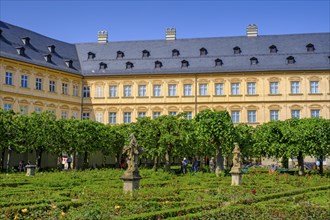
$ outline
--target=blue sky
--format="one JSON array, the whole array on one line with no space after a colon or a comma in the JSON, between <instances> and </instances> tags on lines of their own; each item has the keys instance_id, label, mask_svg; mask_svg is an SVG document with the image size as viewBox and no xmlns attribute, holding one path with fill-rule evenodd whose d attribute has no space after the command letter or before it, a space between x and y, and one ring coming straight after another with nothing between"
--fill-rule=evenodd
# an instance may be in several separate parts
<instances>
[{"instance_id":1,"label":"blue sky","mask_svg":"<svg viewBox=\"0 0 330 220\"><path fill-rule=\"evenodd\" d=\"M177 28L177 38L191 38L245 35L246 24L254 23L258 25L260 35L324 32L330 32L330 0L316 0L294 1L284 0L270 1L266 0L262 1L238 1L234 0L228 1L141 1L91 1L83 0L49 1L45 0L34 1L0 0L0 20L29 29L44 35L60 40L73 43L88 42L96 42L98 30L109 30L109 41L138 40L164 39L166 27L173 27Z\"/></svg>"}]
</instances>

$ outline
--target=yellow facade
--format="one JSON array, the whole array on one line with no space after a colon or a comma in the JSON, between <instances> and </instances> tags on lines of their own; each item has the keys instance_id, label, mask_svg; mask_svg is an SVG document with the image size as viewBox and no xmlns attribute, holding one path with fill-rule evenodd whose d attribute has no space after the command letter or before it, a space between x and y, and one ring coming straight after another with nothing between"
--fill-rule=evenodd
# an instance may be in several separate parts
<instances>
[{"instance_id":1,"label":"yellow facade","mask_svg":"<svg viewBox=\"0 0 330 220\"><path fill-rule=\"evenodd\" d=\"M299 110L300 118L311 117L312 110L319 110L319 117L330 118L330 80L329 71L291 71L220 73L204 74L180 74L158 75L112 76L85 77L8 59L0 58L0 71L1 75L0 82L0 105L11 104L14 111L28 114L38 110L45 111L53 111L58 118L81 118L82 113L89 113L89 118L104 123L110 123L109 114L116 113L116 124L124 123L124 113L130 113L130 122L134 122L142 111L146 116L153 117L154 113L164 115L172 113L189 112L193 118L200 111L207 108L212 108L218 110L226 110L232 114L233 111L239 112L239 123L247 123L255 125L271 121L271 110L278 111L278 120L284 120L292 117L292 110ZM90 97L82 98L82 86L90 86ZM28 88L22 88L20 80L22 75L28 76ZM12 72L13 86L5 83L6 72ZM299 93L293 94L291 90L292 82L299 82ZM42 78L42 90L35 89L35 78ZM271 94L271 82L277 82L278 88L277 94ZM248 120L248 111L255 111L256 120L252 122ZM232 94L232 84L238 84L239 92L236 96ZM318 91L311 92L311 82L318 82ZM154 85L160 85L160 96L154 96ZM116 97L110 97L110 86L116 87ZM216 94L216 84L222 84L223 93ZM50 93L49 82L55 80L55 91ZM130 87L131 96L125 97L124 91L125 86ZM175 87L175 94L169 95L170 85ZM203 84L206 94L200 95L201 83ZM67 94L63 94L63 84L67 84ZM78 87L78 94L73 95L73 86ZM184 90L186 84L191 90L185 94ZM145 90L145 94L139 94L140 86ZM248 83L254 87L252 91L248 91Z\"/></svg>"}]
</instances>

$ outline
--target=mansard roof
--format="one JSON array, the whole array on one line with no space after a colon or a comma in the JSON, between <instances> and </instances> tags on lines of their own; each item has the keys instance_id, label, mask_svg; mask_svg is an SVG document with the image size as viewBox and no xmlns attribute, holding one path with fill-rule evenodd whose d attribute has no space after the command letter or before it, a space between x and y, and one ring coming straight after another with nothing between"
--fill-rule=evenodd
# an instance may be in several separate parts
<instances>
[{"instance_id":1,"label":"mansard roof","mask_svg":"<svg viewBox=\"0 0 330 220\"><path fill-rule=\"evenodd\" d=\"M261 35L254 37L243 36L166 40L129 41L100 43L86 43L70 44L55 40L35 33L31 31L2 22L0 22L1 35L0 42L1 56L26 62L88 76L115 75L158 74L182 74L186 73L237 72L302 70L329 70L330 40L330 33L293 34L287 35ZM46 63L43 56L49 52L47 47L53 44L56 48L56 54L52 56L53 63ZM17 53L16 47L25 47L26 58ZM24 45L21 40L22 37L30 37L31 47ZM69 69L64 60L72 60L74 69ZM292 64L288 64L286 57L293 56L296 62ZM311 52L306 50L307 44L313 44L315 49ZM141 56L141 51L148 50L151 56L147 57ZM273 45L277 47L276 53L270 53L269 47ZM233 47L238 47L242 50L240 54L234 54ZM251 65L251 56L259 60L256 65ZM213 65L216 59L222 59L223 65ZM182 59L190 63L188 67L182 68ZM201 47L207 50L207 55L201 56L200 51ZM180 51L180 56L171 56L174 49ZM99 69L100 62L107 64L107 69ZM116 55L119 50L126 55L119 59ZM162 62L161 68L155 68L155 61ZM126 62L131 62L135 68L126 68ZM94 58L87 59L89 53L95 54Z\"/></svg>"},{"instance_id":2,"label":"mansard roof","mask_svg":"<svg viewBox=\"0 0 330 220\"><path fill-rule=\"evenodd\" d=\"M81 74L81 69L75 45L60 41L47 37L26 29L19 27L0 21L0 29L2 30L0 36L0 57L2 57L34 64L41 66L50 68L75 74ZM24 55L20 55L17 51L18 46L25 48ZM47 62L44 57L47 53L51 55L51 62ZM69 61L67 60L72 60L72 67L68 66L65 61ZM49 46L54 46L55 49L53 53L50 53ZM23 39L29 38L29 44L24 44Z\"/></svg>"}]
</instances>

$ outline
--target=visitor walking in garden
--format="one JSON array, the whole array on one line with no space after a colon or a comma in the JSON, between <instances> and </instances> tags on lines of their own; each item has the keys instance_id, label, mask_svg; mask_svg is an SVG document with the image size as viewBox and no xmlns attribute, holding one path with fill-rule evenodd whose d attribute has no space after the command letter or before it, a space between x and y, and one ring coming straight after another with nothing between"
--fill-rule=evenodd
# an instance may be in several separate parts
<instances>
[{"instance_id":1,"label":"visitor walking in garden","mask_svg":"<svg viewBox=\"0 0 330 220\"><path fill-rule=\"evenodd\" d=\"M182 172L183 174L187 173L188 160L185 158L182 160L181 166L182 168Z\"/></svg>"},{"instance_id":2,"label":"visitor walking in garden","mask_svg":"<svg viewBox=\"0 0 330 220\"><path fill-rule=\"evenodd\" d=\"M68 170L72 169L71 168L72 159L70 155L67 160L68 166Z\"/></svg>"},{"instance_id":3,"label":"visitor walking in garden","mask_svg":"<svg viewBox=\"0 0 330 220\"><path fill-rule=\"evenodd\" d=\"M199 170L200 164L200 159L197 157L196 157L193 163L193 172L195 173Z\"/></svg>"}]
</instances>

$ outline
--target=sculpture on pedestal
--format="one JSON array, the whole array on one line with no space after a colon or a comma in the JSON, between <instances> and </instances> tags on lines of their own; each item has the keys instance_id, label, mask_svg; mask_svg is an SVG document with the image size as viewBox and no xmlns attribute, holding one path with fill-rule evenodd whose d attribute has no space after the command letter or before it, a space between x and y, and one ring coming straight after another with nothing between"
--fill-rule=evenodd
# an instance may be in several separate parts
<instances>
[{"instance_id":1,"label":"sculpture on pedestal","mask_svg":"<svg viewBox=\"0 0 330 220\"><path fill-rule=\"evenodd\" d=\"M235 147L233 151L233 166L230 172L232 176L232 184L230 185L241 185L242 173L242 162L240 149L237 143L234 143Z\"/></svg>"},{"instance_id":2,"label":"sculpture on pedestal","mask_svg":"<svg viewBox=\"0 0 330 220\"><path fill-rule=\"evenodd\" d=\"M124 186L123 188L125 192L130 192L139 188L139 181L141 177L138 170L138 163L139 155L142 154L143 150L138 145L135 137L133 133L130 136L130 143L128 146L124 146L123 153L127 154L127 163L128 167L124 174L121 178L124 182Z\"/></svg>"}]
</instances>

